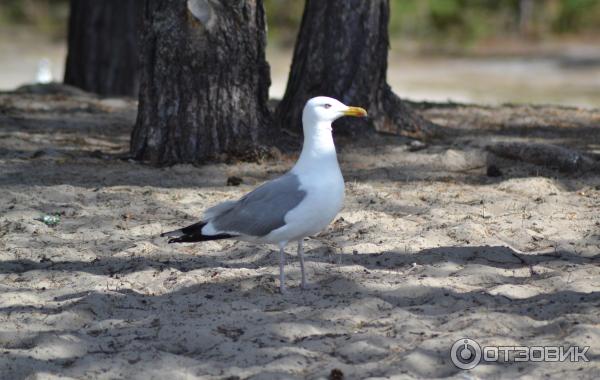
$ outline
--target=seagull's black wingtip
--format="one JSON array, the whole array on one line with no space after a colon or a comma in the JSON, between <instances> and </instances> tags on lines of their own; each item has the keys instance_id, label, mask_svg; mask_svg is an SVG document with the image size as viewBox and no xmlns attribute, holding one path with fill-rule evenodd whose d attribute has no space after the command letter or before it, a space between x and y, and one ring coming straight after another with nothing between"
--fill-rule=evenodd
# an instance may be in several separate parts
<instances>
[{"instance_id":1,"label":"seagull's black wingtip","mask_svg":"<svg viewBox=\"0 0 600 380\"><path fill-rule=\"evenodd\" d=\"M161 233L160 237L169 237L168 244L176 243L195 242L200 242L205 241L225 239L230 238L235 236L228 234L206 235L202 235L202 229L207 223L202 221L180 229L163 233Z\"/></svg>"}]
</instances>

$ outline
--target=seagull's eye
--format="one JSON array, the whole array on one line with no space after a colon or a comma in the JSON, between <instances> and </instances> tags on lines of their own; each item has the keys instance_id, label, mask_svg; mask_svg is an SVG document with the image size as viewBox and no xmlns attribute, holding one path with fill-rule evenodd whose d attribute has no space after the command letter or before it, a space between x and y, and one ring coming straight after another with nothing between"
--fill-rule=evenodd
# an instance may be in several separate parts
<instances>
[{"instance_id":1,"label":"seagull's eye","mask_svg":"<svg viewBox=\"0 0 600 380\"><path fill-rule=\"evenodd\" d=\"M327 109L331 108L331 104L326 104L325 103L324 108Z\"/></svg>"}]
</instances>

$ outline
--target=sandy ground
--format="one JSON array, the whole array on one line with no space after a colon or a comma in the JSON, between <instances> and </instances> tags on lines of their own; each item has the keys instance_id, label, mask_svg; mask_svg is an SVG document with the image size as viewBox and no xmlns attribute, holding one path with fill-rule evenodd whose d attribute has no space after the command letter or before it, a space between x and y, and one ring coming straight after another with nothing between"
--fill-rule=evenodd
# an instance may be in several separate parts
<instances>
[{"instance_id":1,"label":"sandy ground","mask_svg":"<svg viewBox=\"0 0 600 380\"><path fill-rule=\"evenodd\" d=\"M295 153L268 162L156 168L126 160L128 133L135 117L135 102L125 100L3 94L0 98L0 377L4 379L192 379L212 379L347 378L427 378L453 376L464 379L527 377L597 378L600 374L600 179L599 173L562 173L553 169L489 156L483 147L496 141L533 141L563 144L597 156L600 151L600 112L572 109L434 107L422 112L457 131L457 136L415 151L404 138L383 136L340 145L340 161L347 183L346 207L326 232L306 241L308 274L314 288L302 292L297 258L289 246L287 295L278 294L276 248L231 241L208 242L201 245L167 245L158 233L196 220L204 208L224 199L234 199L265 180L281 174L293 164ZM484 345L589 345L589 363L489 363L464 372L451 365L449 354L452 343L466 336ZM51 228L34 218L53 212L61 213L61 224ZM504 175L496 178L486 176L486 165L494 162ZM242 177L242 186L226 186L228 176Z\"/></svg>"}]
</instances>

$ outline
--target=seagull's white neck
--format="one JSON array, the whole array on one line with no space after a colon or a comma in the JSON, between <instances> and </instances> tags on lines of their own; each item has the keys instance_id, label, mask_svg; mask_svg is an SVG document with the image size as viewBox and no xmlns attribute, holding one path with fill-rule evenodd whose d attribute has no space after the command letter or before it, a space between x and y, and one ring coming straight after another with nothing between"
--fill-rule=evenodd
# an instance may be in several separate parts
<instances>
[{"instance_id":1,"label":"seagull's white neck","mask_svg":"<svg viewBox=\"0 0 600 380\"><path fill-rule=\"evenodd\" d=\"M339 170L335 146L333 140L331 122L327 121L322 121L304 120L303 117L304 133L304 141L302 151L293 171L300 171L330 168Z\"/></svg>"}]
</instances>

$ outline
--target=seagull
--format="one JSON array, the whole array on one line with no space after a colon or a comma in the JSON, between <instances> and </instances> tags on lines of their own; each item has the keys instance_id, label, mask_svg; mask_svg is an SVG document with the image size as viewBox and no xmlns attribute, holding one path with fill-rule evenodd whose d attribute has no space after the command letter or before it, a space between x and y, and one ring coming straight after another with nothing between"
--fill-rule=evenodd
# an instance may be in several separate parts
<instances>
[{"instance_id":1,"label":"seagull","mask_svg":"<svg viewBox=\"0 0 600 380\"><path fill-rule=\"evenodd\" d=\"M289 243L297 240L297 249L301 270L301 289L307 289L303 248L303 238L317 234L326 228L342 208L344 199L344 180L338 162L332 134L332 121L344 116L365 117L367 113L364 108L347 106L336 99L320 96L309 100L304 107L302 117L304 137L303 147L298 160L291 170L282 176L267 182L235 201L225 201L207 209L204 213L201 221L186 227L161 234L162 237L169 237L168 243L178 243L197 242L222 239L233 239L259 243L275 244L279 246L280 291L285 294L285 247Z\"/></svg>"}]
</instances>

